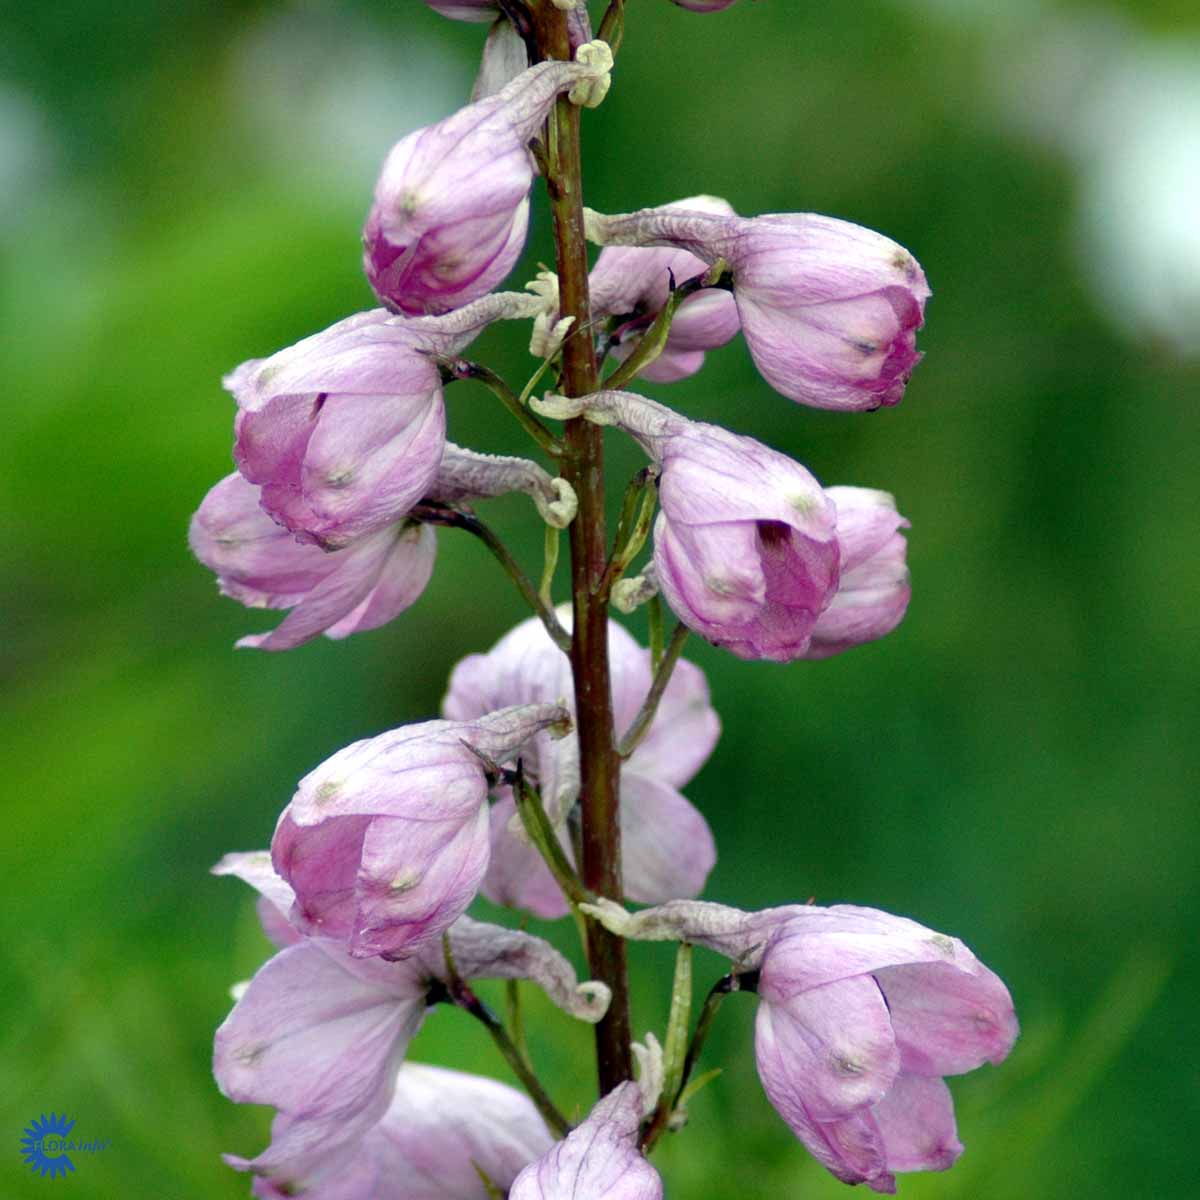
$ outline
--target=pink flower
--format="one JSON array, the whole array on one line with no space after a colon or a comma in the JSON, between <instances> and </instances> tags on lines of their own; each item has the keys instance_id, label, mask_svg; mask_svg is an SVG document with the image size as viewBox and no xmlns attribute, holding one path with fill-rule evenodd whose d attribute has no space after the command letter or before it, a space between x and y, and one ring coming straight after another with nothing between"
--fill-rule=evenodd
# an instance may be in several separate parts
<instances>
[{"instance_id":1,"label":"pink flower","mask_svg":"<svg viewBox=\"0 0 1200 1200\"><path fill-rule=\"evenodd\" d=\"M818 1161L845 1183L866 1182L874 1191L895 1192L895 1172L946 1169L963 1151L957 1137L951 1096L942 1078L1005 1059L1019 1032L1011 997L1002 981L956 939L875 909L844 905L827 908L797 905L751 913L698 901L678 901L632 914L605 900L587 909L613 931L630 938L693 941L732 958L751 987L755 969L760 1003L756 1026L756 1059L761 1080L772 1104Z\"/></svg>"},{"instance_id":2,"label":"pink flower","mask_svg":"<svg viewBox=\"0 0 1200 1200\"><path fill-rule=\"evenodd\" d=\"M283 948L258 971L215 1036L214 1072L222 1092L234 1101L269 1105L277 1109L270 1146L252 1160L227 1155L230 1164L263 1175L279 1189L326 1177L347 1150L353 1154L389 1115L400 1064L447 972L441 945L399 962L354 959L338 941L303 936L286 921L293 908L291 888L273 872L266 852L227 855L214 872L239 876L262 892L260 908L266 930ZM459 978L527 978L537 983L564 1012L593 1023L608 1009L609 989L597 982L578 983L572 966L542 939L463 918L448 933ZM373 1145L380 1158L392 1153L402 1137L386 1127ZM480 1144L501 1133L496 1125L479 1133Z\"/></svg>"},{"instance_id":3,"label":"pink flower","mask_svg":"<svg viewBox=\"0 0 1200 1200\"><path fill-rule=\"evenodd\" d=\"M246 361L224 380L239 406L234 456L242 476L260 487L263 510L302 539L335 549L398 521L427 493L437 474L445 446L445 414L440 374L432 356L459 354L491 321L534 316L541 302L524 294L496 293L447 316L404 319L380 309L357 314L266 359Z\"/></svg>"},{"instance_id":4,"label":"pink flower","mask_svg":"<svg viewBox=\"0 0 1200 1200\"><path fill-rule=\"evenodd\" d=\"M700 893L716 859L715 843L704 817L677 791L695 775L711 753L719 733L719 720L712 709L704 676L692 663L679 661L648 734L621 768L621 820L625 893L632 899L650 903ZM448 718L465 721L508 704L562 701L574 709L569 661L534 617L517 626L486 653L469 656L456 665L442 709ZM515 832L515 803L506 789L492 808L490 818L491 860L481 891L495 902L523 908L549 920L568 912L563 896L536 849ZM541 788L544 802L554 822L563 828L579 794L578 743L573 733L557 741L542 733L533 740L525 767ZM619 735L632 724L651 685L650 656L622 627L610 621L609 640L615 726ZM569 627L570 613L564 606L558 615ZM573 857L564 827L564 851Z\"/></svg>"},{"instance_id":5,"label":"pink flower","mask_svg":"<svg viewBox=\"0 0 1200 1200\"><path fill-rule=\"evenodd\" d=\"M601 245L670 246L687 251L710 264L724 259L732 274L734 295L749 350L762 376L783 395L818 408L867 410L898 403L919 357L914 344L930 291L919 264L902 246L877 233L842 220L811 214L772 214L749 219L668 206L615 217L588 213L588 236Z\"/></svg>"},{"instance_id":6,"label":"pink flower","mask_svg":"<svg viewBox=\"0 0 1200 1200\"><path fill-rule=\"evenodd\" d=\"M576 62L546 61L524 71L500 90L437 123L408 135L393 147L385 161L364 230L364 269L371 285L385 304L405 313L444 313L489 293L509 274L524 248L534 164L527 145L541 127L560 93L591 90L580 102L599 102L612 60L606 44L597 41L580 46Z\"/></svg>"},{"instance_id":7,"label":"pink flower","mask_svg":"<svg viewBox=\"0 0 1200 1200\"><path fill-rule=\"evenodd\" d=\"M806 654L817 620L829 605L837 588L839 564L835 508L814 477L798 463L756 441L710 424L691 422L663 406L634 393L602 391L577 400L551 396L536 406L551 417L584 413L594 422L617 425L636 438L660 467L659 488L660 511L654 527L654 567L662 594L674 612L689 628L742 658L790 661Z\"/></svg>"},{"instance_id":8,"label":"pink flower","mask_svg":"<svg viewBox=\"0 0 1200 1200\"><path fill-rule=\"evenodd\" d=\"M668 299L672 280L679 286L705 273L708 264L686 250L616 246L602 250L589 277L593 316L618 318L611 354L621 362L628 356ZM705 289L683 300L673 319L665 349L658 359L640 372L641 378L656 382L672 382L694 374L703 366L705 351L726 344L738 331L740 323L732 293L721 289ZM734 216L733 209L723 200L699 195L664 207L668 209L696 210Z\"/></svg>"},{"instance_id":9,"label":"pink flower","mask_svg":"<svg viewBox=\"0 0 1200 1200\"><path fill-rule=\"evenodd\" d=\"M629 1082L619 1085L595 1106L586 1120L565 1139L518 1175L509 1192L509 1200L634 1200L661 1200L663 1193L662 1179L637 1148L642 1112L642 1098L637 1083Z\"/></svg>"},{"instance_id":10,"label":"pink flower","mask_svg":"<svg viewBox=\"0 0 1200 1200\"><path fill-rule=\"evenodd\" d=\"M835 511L810 473L801 465L756 442L711 425L693 425L663 443L659 489L661 509L654 528L654 562L661 591L672 609L691 629L742 658L790 661L806 653L817 620L833 598L838 578L838 548L835 533Z\"/></svg>"},{"instance_id":11,"label":"pink flower","mask_svg":"<svg viewBox=\"0 0 1200 1200\"><path fill-rule=\"evenodd\" d=\"M471 722L437 721L408 726L346 746L306 776L280 818L271 844L275 870L295 889L294 923L304 932L343 940L355 957L403 957L434 941L472 902L489 863L488 782L480 753L498 764L507 760L540 731L568 720L566 710L547 704L507 708Z\"/></svg>"},{"instance_id":12,"label":"pink flower","mask_svg":"<svg viewBox=\"0 0 1200 1200\"><path fill-rule=\"evenodd\" d=\"M256 1178L253 1195L270 1198L302 1195L310 1200L447 1200L487 1200L480 1170L495 1185L506 1191L521 1169L547 1151L553 1142L532 1102L517 1090L490 1079L441 1068L405 1062L400 1068L392 1101L381 1120L357 1142L329 1155L317 1170L299 1179Z\"/></svg>"},{"instance_id":13,"label":"pink flower","mask_svg":"<svg viewBox=\"0 0 1200 1200\"><path fill-rule=\"evenodd\" d=\"M824 658L886 635L898 625L906 611L911 592L906 559L907 543L900 531L910 523L897 513L893 496L885 492L853 487L830 487L825 492L837 507L837 536L842 558L838 592L816 623L806 659Z\"/></svg>"},{"instance_id":14,"label":"pink flower","mask_svg":"<svg viewBox=\"0 0 1200 1200\"><path fill-rule=\"evenodd\" d=\"M272 521L260 507L260 489L233 473L211 489L190 523L189 542L196 557L217 574L221 592L253 608L293 609L275 631L243 637L237 644L267 650L283 650L298 646L323 633L335 639L383 625L417 601L432 574L437 543L432 528L402 521L361 538L333 554L312 545L299 543L292 534Z\"/></svg>"}]
</instances>

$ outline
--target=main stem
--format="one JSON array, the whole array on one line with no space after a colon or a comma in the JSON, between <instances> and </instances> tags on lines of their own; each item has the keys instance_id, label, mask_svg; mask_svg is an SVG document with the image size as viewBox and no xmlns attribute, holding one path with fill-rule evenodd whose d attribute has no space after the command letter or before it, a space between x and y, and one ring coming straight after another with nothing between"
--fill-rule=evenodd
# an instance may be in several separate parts
<instances>
[{"instance_id":1,"label":"main stem","mask_svg":"<svg viewBox=\"0 0 1200 1200\"><path fill-rule=\"evenodd\" d=\"M593 893L618 900L622 897L619 813L619 764L614 737L607 635L607 599L598 588L607 560L602 430L581 418L566 422L562 472L578 495L579 511L569 530L574 620L571 651L581 774L582 880ZM562 96L550 118L547 183L553 215L561 315L575 318L563 347L562 391L569 396L582 396L598 389L598 375L590 323L587 246L584 234L580 145L580 110ZM602 1096L632 1075L630 1011L624 942L589 917L586 926L590 974L610 987L613 997L606 1017L595 1026L599 1085ZM537 6L538 45L543 58L571 59L565 14L545 0Z\"/></svg>"}]
</instances>

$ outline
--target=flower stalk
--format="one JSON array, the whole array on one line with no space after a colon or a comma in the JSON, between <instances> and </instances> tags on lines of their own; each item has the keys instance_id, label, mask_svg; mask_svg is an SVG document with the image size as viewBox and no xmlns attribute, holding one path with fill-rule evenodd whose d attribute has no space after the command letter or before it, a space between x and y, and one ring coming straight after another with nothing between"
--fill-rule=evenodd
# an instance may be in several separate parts
<instances>
[{"instance_id":1,"label":"flower stalk","mask_svg":"<svg viewBox=\"0 0 1200 1200\"><path fill-rule=\"evenodd\" d=\"M573 670L580 758L581 866L583 885L600 896L618 897L622 894L619 812L619 761L615 745L607 639L607 602L598 587L607 565L602 430L580 417L566 422L562 472L579 497L579 512L569 531L574 618L570 654ZM598 387L598 372L590 326L587 243L584 230L579 108L560 96L548 124L546 184L552 210L561 316L574 318L562 346L561 390L568 396L588 395ZM632 1078L631 1032L625 942L590 919L586 922L588 959L592 975L612 989L612 1000L606 1016L596 1026L597 1068L601 1095ZM536 11L536 29L541 57L568 60L571 56L566 12L543 2Z\"/></svg>"}]
</instances>

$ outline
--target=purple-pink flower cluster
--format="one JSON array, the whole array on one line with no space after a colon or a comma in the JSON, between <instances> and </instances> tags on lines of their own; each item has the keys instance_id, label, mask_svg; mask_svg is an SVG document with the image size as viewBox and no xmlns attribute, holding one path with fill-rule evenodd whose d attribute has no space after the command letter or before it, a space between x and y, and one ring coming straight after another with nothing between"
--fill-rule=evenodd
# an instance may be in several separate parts
<instances>
[{"instance_id":1,"label":"purple-pink flower cluster","mask_svg":"<svg viewBox=\"0 0 1200 1200\"><path fill-rule=\"evenodd\" d=\"M897 405L920 355L915 346L930 291L916 258L889 238L845 221L801 212L742 217L722 198L698 196L618 216L592 212L551 177L555 202L571 201L578 255L571 289L546 269L520 290L498 291L524 253L534 178L559 171L575 108L596 108L609 89L625 6L612 5L595 40L582 0L426 0L443 17L491 24L472 103L397 142L385 159L363 227L363 272L382 305L232 370L234 471L212 487L193 518L188 540L226 594L248 607L289 610L274 630L246 635L237 645L279 651L381 627L417 602L433 576L437 526L473 532L500 562L535 615L452 669L440 716L353 741L307 772L278 816L269 851L230 854L214 868L256 888L261 925L277 951L245 985L215 1038L214 1074L231 1100L274 1108L270 1145L252 1157L226 1156L262 1197L307 1196L314 1200L661 1200L664 1184L646 1156L663 1130L680 1126L701 1029L683 1056L675 994L668 1037L636 1043L640 1078L610 1077L596 1106L573 1125L553 1106L521 1041L518 982L534 983L562 1013L597 1025L623 992L596 937L703 944L732 960L722 989L758 994L755 1058L766 1096L812 1155L840 1180L894 1192L896 1172L946 1169L962 1152L945 1078L1006 1057L1018 1030L1007 988L957 940L872 908L798 905L750 913L698 900L718 859L709 821L684 794L715 749L721 728L703 672L680 654L689 630L742 660L818 661L887 636L903 619L910 597L905 520L890 493L865 486L823 486L805 464L722 425L697 421L630 388L689 379L739 334L766 384L799 404L850 412ZM425 1020L442 1004L480 1019L527 1090L406 1060ZM448 385L481 380L516 416L548 464L451 443ZM585 461L556 421L614 426L645 453L607 544L595 460ZM527 495L545 528L543 572L536 586L474 504L513 493ZM492 323L525 320L539 369L520 392L464 353ZM585 980L547 940L467 915L478 898L544 921L576 916L598 978ZM589 869L597 834L587 823L598 761L615 800L604 836L622 848L608 876ZM595 389L565 387L568 337L610 375ZM571 526L572 603L555 605L559 532ZM471 986L484 978L510 981L511 1016L503 1023ZM607 615L648 605L648 647ZM673 0L699 14L729 9L735 0ZM603 248L588 273L582 235ZM547 25L558 29L555 53L537 39ZM754 397L723 397L730 416ZM662 603L679 621L666 639Z\"/></svg>"}]
</instances>

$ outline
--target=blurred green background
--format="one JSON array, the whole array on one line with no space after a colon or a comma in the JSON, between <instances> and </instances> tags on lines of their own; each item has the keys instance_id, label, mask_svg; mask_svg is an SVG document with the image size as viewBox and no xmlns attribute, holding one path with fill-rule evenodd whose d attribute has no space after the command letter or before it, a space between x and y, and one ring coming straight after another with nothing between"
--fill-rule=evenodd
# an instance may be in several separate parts
<instances>
[{"instance_id":1,"label":"blurred green background","mask_svg":"<svg viewBox=\"0 0 1200 1200\"><path fill-rule=\"evenodd\" d=\"M961 936L1012 985L1025 1033L1010 1062L955 1083L966 1155L950 1174L901 1180L910 1197L1193 1196L1192 1142L1200 1115L1197 1017L1197 625L1196 454L1200 18L1191 4L753 3L704 18L658 0L635 0L611 98L585 121L588 203L616 212L704 191L726 196L742 213L815 209L878 228L914 250L934 287L920 365L901 407L861 417L804 410L769 391L736 340L697 378L651 395L760 438L808 463L820 479L891 489L910 520L914 599L905 624L888 640L822 664L742 664L702 644L688 650L707 672L726 733L689 793L713 824L722 853L707 895L749 908L807 898L875 904ZM443 533L436 576L418 606L385 630L277 655L232 650L233 639L270 622L222 598L184 543L189 514L230 466L232 407L220 374L373 303L359 270L358 231L380 161L394 139L458 106L470 87L482 29L443 20L420 2L64 2L5 9L0 47L0 350L8 413L0 440L0 493L5 849L0 928L1 1196L238 1197L249 1188L217 1155L261 1148L269 1114L223 1101L210 1078L211 1033L228 1009L227 988L265 957L246 888L206 873L225 850L263 847L298 777L345 742L436 712L451 664L491 644L523 615L516 595L476 545ZM750 1052L753 1002L729 1001L705 1060L727 1072L694 1102L691 1127L657 1154L672 1196L831 1197L845 1190L809 1161L760 1093ZM65 1181L39 1180L19 1163L18 1135L32 1116L55 1109L77 1118L76 1137L112 1139ZM534 1052L565 1105L589 1103L588 1032L534 1005ZM438 1011L415 1044L413 1056L503 1075L503 1065L464 1015ZM480 448L523 452L521 435L483 390L459 384L448 394L453 437ZM662 1031L670 954L636 949L636 1027ZM471 352L519 383L530 370L520 329L494 329ZM533 568L541 540L527 505L500 501L489 513ZM523 274L553 254L540 208ZM638 459L613 443L613 476L621 483ZM722 968L703 958L701 987Z\"/></svg>"}]
</instances>

